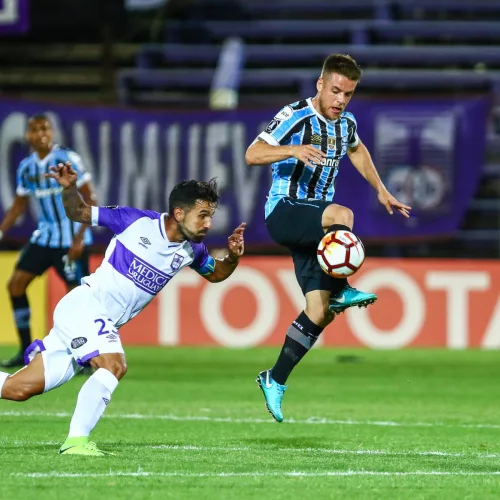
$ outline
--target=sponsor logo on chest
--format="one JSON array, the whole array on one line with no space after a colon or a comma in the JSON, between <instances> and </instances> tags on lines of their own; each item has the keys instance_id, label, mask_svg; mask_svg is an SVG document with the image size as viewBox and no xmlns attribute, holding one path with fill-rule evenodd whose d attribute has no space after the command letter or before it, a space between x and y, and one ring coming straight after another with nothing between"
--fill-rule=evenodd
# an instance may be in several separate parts
<instances>
[{"instance_id":1,"label":"sponsor logo on chest","mask_svg":"<svg viewBox=\"0 0 500 500\"><path fill-rule=\"evenodd\" d=\"M127 277L133 281L140 288L150 293L155 294L159 292L166 284L170 280L172 276L170 276L161 272L141 259L134 257L128 268Z\"/></svg>"}]
</instances>

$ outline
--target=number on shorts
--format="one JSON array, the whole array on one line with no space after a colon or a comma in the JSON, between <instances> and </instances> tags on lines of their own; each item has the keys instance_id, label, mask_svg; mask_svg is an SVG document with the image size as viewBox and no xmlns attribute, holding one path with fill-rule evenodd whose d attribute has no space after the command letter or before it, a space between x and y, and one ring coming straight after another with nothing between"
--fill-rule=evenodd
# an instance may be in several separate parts
<instances>
[{"instance_id":1,"label":"number on shorts","mask_svg":"<svg viewBox=\"0 0 500 500\"><path fill-rule=\"evenodd\" d=\"M100 318L97 319L93 322L101 325L99 330L98 335L102 335L109 334L110 330L106 330L104 329L106 325L106 321ZM114 326L112 320L109 319L107 320L111 325L111 333L118 334L118 331L112 327Z\"/></svg>"}]
</instances>

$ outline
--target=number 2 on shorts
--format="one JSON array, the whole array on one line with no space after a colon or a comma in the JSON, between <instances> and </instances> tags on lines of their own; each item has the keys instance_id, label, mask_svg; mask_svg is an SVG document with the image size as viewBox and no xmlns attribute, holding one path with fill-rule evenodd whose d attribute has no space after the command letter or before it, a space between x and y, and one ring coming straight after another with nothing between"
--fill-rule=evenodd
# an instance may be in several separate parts
<instances>
[{"instance_id":1,"label":"number 2 on shorts","mask_svg":"<svg viewBox=\"0 0 500 500\"><path fill-rule=\"evenodd\" d=\"M95 322L93 323L100 324L100 328L98 334L99 335L103 335L111 333L118 334L117 330L113 328L114 325L110 319L106 319L111 325L111 330L106 330L104 329L106 325L106 321L100 318L97 319L93 321Z\"/></svg>"}]
</instances>

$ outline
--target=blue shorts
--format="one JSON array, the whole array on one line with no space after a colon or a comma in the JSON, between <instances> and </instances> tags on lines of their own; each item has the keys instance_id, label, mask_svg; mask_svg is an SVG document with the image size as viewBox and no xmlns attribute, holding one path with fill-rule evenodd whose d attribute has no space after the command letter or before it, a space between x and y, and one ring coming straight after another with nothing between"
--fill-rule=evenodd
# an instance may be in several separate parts
<instances>
[{"instance_id":1,"label":"blue shorts","mask_svg":"<svg viewBox=\"0 0 500 500\"><path fill-rule=\"evenodd\" d=\"M76 286L80 284L81 278L90 274L89 269L89 254L86 246L81 257L77 262L68 261L66 256L69 248L56 248L44 247L34 243L28 243L21 251L16 267L17 269L31 273L37 276L41 275L52 266L67 286Z\"/></svg>"}]
</instances>

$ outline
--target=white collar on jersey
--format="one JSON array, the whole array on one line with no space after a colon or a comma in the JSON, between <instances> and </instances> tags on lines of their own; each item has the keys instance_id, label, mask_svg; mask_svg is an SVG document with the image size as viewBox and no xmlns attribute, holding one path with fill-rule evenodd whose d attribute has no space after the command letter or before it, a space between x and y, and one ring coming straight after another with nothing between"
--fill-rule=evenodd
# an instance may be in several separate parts
<instances>
[{"instance_id":1,"label":"white collar on jersey","mask_svg":"<svg viewBox=\"0 0 500 500\"><path fill-rule=\"evenodd\" d=\"M48 162L50 158L52 153L57 149L59 149L59 145L58 145L54 143L49 153L45 158L41 159L39 157L37 152L33 150L33 157L36 163L40 166L45 167L46 163Z\"/></svg>"},{"instance_id":2,"label":"white collar on jersey","mask_svg":"<svg viewBox=\"0 0 500 500\"><path fill-rule=\"evenodd\" d=\"M167 244L169 249L170 248L178 246L180 247L184 245L189 240L185 240L181 242L171 242L166 234L165 225L165 220L169 213L165 212L163 213L162 213L159 219L159 227L161 235Z\"/></svg>"},{"instance_id":3,"label":"white collar on jersey","mask_svg":"<svg viewBox=\"0 0 500 500\"><path fill-rule=\"evenodd\" d=\"M307 98L306 101L312 110L318 117L320 119L326 123L328 124L333 123L335 123L338 119L333 120L329 120L319 113L314 106L312 102L312 98L310 97L311 98Z\"/></svg>"}]
</instances>

